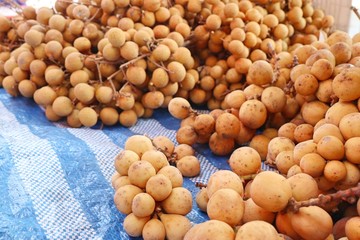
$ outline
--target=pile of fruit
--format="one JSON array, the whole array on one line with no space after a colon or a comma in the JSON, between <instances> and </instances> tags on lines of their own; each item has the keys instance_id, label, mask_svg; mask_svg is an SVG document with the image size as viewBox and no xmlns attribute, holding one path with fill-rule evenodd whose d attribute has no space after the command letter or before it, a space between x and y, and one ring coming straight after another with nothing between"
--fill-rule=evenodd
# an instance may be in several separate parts
<instances>
[{"instance_id":1,"label":"pile of fruit","mask_svg":"<svg viewBox=\"0 0 360 240\"><path fill-rule=\"evenodd\" d=\"M128 139L124 149L115 160L116 173L113 178L115 193L114 201L120 212L127 215L123 228L132 236L141 236L145 239L317 239L360 239L360 190L358 185L360 178L360 34L350 37L348 33L333 29L334 18L315 8L311 0L270 1L266 0L84 0L77 1L57 0L54 9L25 7L17 10L20 14L10 19L0 15L0 84L10 95L28 97L44 108L46 117L51 121L65 119L70 127L94 127L99 121L105 125L120 124L127 127L133 126L139 118L148 118L158 108L166 108L173 117L182 120L174 143L162 135L153 139L143 136L134 136ZM207 144L215 155L228 156L231 170L221 170L213 174L206 185L201 187L196 198L197 207L208 214L210 221L192 226L186 216L191 210L193 196L182 185L182 178L197 176L201 170L200 162L194 155L194 144ZM275 171L261 171L262 161L273 167ZM195 111L200 106L209 108L207 113Z\"/></svg>"},{"instance_id":2,"label":"pile of fruit","mask_svg":"<svg viewBox=\"0 0 360 240\"><path fill-rule=\"evenodd\" d=\"M311 1L292 0L287 3L275 1L261 5L248 1L224 1L216 0L206 1L194 0L190 1L138 0L108 0L82 1L57 0L53 9L43 7L37 10L30 6L14 9L20 14L10 19L0 16L0 40L1 44L0 65L0 84L13 96L19 95L31 98L45 109L46 117L51 121L66 119L69 127L94 126L99 120L106 125L120 124L128 127L134 125L139 117L150 117L155 109L162 107L166 108L169 101L175 96L183 97L198 105L207 105L209 109L228 108L228 104L224 100L226 94L234 90L243 89L246 85L245 76L253 62L260 60L267 60L272 53L277 53L291 51L303 44L316 43L321 32L329 32L334 22L333 17L324 14L322 10L313 8ZM276 86L284 87L289 79L289 70L292 66L292 58L290 54L281 53L285 59L277 64ZM262 80L261 84L268 84L269 77Z\"/></svg>"}]
</instances>

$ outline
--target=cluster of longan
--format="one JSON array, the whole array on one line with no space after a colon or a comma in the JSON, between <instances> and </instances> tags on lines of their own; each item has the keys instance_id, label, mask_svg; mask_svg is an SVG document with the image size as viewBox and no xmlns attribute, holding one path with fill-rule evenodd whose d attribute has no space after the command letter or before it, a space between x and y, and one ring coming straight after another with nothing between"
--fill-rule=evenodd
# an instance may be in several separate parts
<instances>
[{"instance_id":1,"label":"cluster of longan","mask_svg":"<svg viewBox=\"0 0 360 240\"><path fill-rule=\"evenodd\" d=\"M277 54L277 60L271 59L270 63L260 60L253 63L250 69L258 65L257 69L248 73L247 80L250 85L243 90L235 90L224 97L232 108L224 110L215 109L208 114L197 114L186 99L173 98L168 105L169 112L176 118L182 119L177 138L178 142L186 142L190 144L208 142L212 151L217 154L231 154L228 162L233 172L244 179L253 176L254 180L246 182L243 198L245 204L241 226L236 234L229 230L232 223L228 222L233 217L239 219L242 214L236 214L234 209L230 216L216 216L213 211L228 212L225 207L232 204L213 205L209 211L210 195L207 188L200 189L197 198L197 202L200 209L207 211L211 221L193 228L203 234L208 231L209 226L217 229L231 239L237 234L262 234L259 230L264 223L253 222L253 227L247 227L250 231L240 230L243 226L247 226L245 214L247 210L252 213L252 220L262 220L275 227L262 227L270 230L262 238L277 239L278 233L289 236L293 239L338 239L342 237L356 240L360 230L355 227L360 219L358 210L360 190L349 190L357 186L360 180L359 158L360 154L360 107L359 102L360 94L359 67L357 59L358 35L351 39L347 33L336 31L317 47L308 45L300 46L288 54ZM293 58L292 54L298 56L294 67L288 67L288 79L284 88L276 87L277 81L272 80L277 70L275 66L281 65L284 60L291 62ZM345 196L331 199L327 202L315 203L320 194L337 193L348 190L352 199ZM241 146L234 150L233 138L229 137L235 130L234 137L244 129L243 125L252 130L245 133L238 145L242 145L248 142L250 146ZM291 201L308 201L306 206L299 208L297 212L288 209ZM210 140L216 135L224 136L226 140L218 150ZM262 160L274 167L279 172L260 172ZM245 103L250 101L252 105L246 109L243 119L239 116ZM250 95L246 95L250 86L256 90ZM190 239L196 239L193 231L189 231ZM221 116L227 117L226 122L218 121ZM239 94L233 100L229 101L231 95ZM222 201L232 198L229 193ZM209 185L213 184L212 175L209 180ZM222 152L229 146L228 152ZM237 205L244 205L240 200ZM260 129L261 134L255 134ZM324 88L320 88L325 81ZM291 106L285 111L287 105ZM223 221L221 223L212 220Z\"/></svg>"},{"instance_id":2,"label":"cluster of longan","mask_svg":"<svg viewBox=\"0 0 360 240\"><path fill-rule=\"evenodd\" d=\"M313 8L311 1L294 0L290 1L222 1L203 1L198 8L194 8L193 1L189 2L187 6L188 11L199 11L204 24L200 24L194 28L194 37L197 51L194 55L198 56L203 63L200 73L199 83L190 93L187 99L196 104L207 104L208 109L229 108L224 99L228 92L238 89L244 89L248 83L244 80L248 73L250 65L257 60L267 60L274 52L284 54L291 51L296 47L306 44L317 43L320 35L320 29L326 36L334 22L332 16L326 16L322 10ZM284 67L292 63L292 58L289 62L283 62Z\"/></svg>"},{"instance_id":3,"label":"cluster of longan","mask_svg":"<svg viewBox=\"0 0 360 240\"><path fill-rule=\"evenodd\" d=\"M194 176L199 174L200 170L199 162L194 155L194 151L190 146L182 145L175 146L171 140L163 136L158 136L153 139L140 135L135 135L128 138L125 143L124 149L117 155L114 163L116 171L112 178L112 185L115 190L114 202L117 208L122 214L126 214L123 224L125 231L131 236L136 237L141 236L146 239L182 239L191 226L189 219L185 216L192 210L192 195L190 191L183 187L183 176ZM169 160L175 161L177 167L170 165Z\"/></svg>"},{"instance_id":4,"label":"cluster of longan","mask_svg":"<svg viewBox=\"0 0 360 240\"><path fill-rule=\"evenodd\" d=\"M196 196L196 203L199 209L207 213L210 220L193 226L185 235L185 239L224 239L228 240L235 239L296 239L357 239L360 232L356 226L359 222L360 200L355 198L359 196L359 186L346 192L336 193L329 197L316 198L322 191L318 189L317 183L313 177L305 173L298 173L290 177L286 177L279 173L272 171L264 171L257 174L253 180L244 182L235 172L227 170L219 170L210 176L208 184L199 191ZM334 210L338 206L342 211L340 217ZM353 204L339 204L346 199Z\"/></svg>"},{"instance_id":5,"label":"cluster of longan","mask_svg":"<svg viewBox=\"0 0 360 240\"><path fill-rule=\"evenodd\" d=\"M51 121L66 119L70 127L93 126L100 120L105 125L121 124L128 127L134 125L139 117L150 117L154 109L165 107L174 96L184 97L196 104L208 104L209 108L228 108L223 100L228 91L242 88L244 83L243 78L247 73L252 62L261 59L265 60L272 50L278 52L288 50L292 44L298 45L318 40L320 28L328 32L333 22L330 16L325 16L322 10L314 9L310 1L293 0L285 4L279 1L268 2L201 0L182 1L144 0L128 0L124 1L112 0L79 1L57 0L53 9L43 7L37 10L30 6L23 7L21 15L10 20L1 16L1 39L11 47L3 47L6 51L1 53L1 84L11 94L34 98L35 102L44 107L46 116ZM310 38L299 37L301 32ZM290 40L296 36L296 41Z\"/></svg>"},{"instance_id":6,"label":"cluster of longan","mask_svg":"<svg viewBox=\"0 0 360 240\"><path fill-rule=\"evenodd\" d=\"M139 117L150 117L154 109L167 105L168 100L177 93L182 82L182 89L188 91L194 87L198 73L194 69L195 61L189 49L185 47L185 41L190 33L190 28L175 7L170 8L167 2L156 1L82 1L76 2L58 0L53 9L44 7L37 10L29 6L24 8L21 17L14 17L11 21L2 16L0 20L4 23L2 31L9 42L15 42L19 44L1 55L1 85L13 96L19 95L34 98L35 102L44 107L47 118L53 122L65 117L70 126L75 127L85 126L90 127L95 125L99 119L106 125L113 125L119 122L126 127L134 125Z\"/></svg>"}]
</instances>

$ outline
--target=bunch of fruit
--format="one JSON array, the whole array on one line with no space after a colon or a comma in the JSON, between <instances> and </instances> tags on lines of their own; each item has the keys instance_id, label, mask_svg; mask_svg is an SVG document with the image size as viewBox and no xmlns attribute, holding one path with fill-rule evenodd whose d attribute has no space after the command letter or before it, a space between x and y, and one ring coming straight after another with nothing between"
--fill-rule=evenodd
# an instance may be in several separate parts
<instances>
[{"instance_id":1,"label":"bunch of fruit","mask_svg":"<svg viewBox=\"0 0 360 240\"><path fill-rule=\"evenodd\" d=\"M129 127L135 124L140 117L150 117L156 108L167 108L172 116L182 120L176 138L178 145L161 136L150 139L144 136L131 136L114 162L116 171L112 181L115 191L114 201L120 212L127 215L123 227L130 236L142 236L146 239L249 239L254 236L258 239L277 239L290 237L294 239L359 239L360 205L359 201L360 159L360 34L350 37L347 33L333 30L334 18L313 7L312 1L304 0L275 1L261 0L248 1L203 0L83 0L77 1L57 0L54 9L25 7L19 10L19 15L10 19L0 15L0 85L11 95L29 97L44 108L46 116L51 121L66 119L70 127L93 126L100 120L105 125L119 124ZM213 154L228 156L231 170L221 170L213 174L196 197L197 206L209 215L209 221L192 226L186 215L191 211L193 195L182 186L183 178L197 176L201 168L192 148L193 144L208 144ZM205 105L211 112L199 113L191 106ZM271 172L261 170L262 161L274 168Z\"/></svg>"},{"instance_id":2,"label":"bunch of fruit","mask_svg":"<svg viewBox=\"0 0 360 240\"><path fill-rule=\"evenodd\" d=\"M12 97L19 95L31 98L45 109L45 115L51 121L65 119L70 127L93 127L99 120L106 125L120 124L128 127L134 125L139 117L150 117L155 109L162 107L166 108L170 100L175 96L184 97L196 104L207 104L210 109L227 107L224 98L228 91L242 88L250 65L257 60L261 59L265 60L272 50L279 53L307 43L317 42L321 31L329 32L333 23L333 17L325 15L321 9L314 9L311 1L293 0L286 3L279 1L225 1L215 0L199 1L129 0L125 1L111 0L79 1L57 0L53 9L43 7L37 10L30 6L16 8L16 5L12 4L19 15L9 19L0 15L0 40L1 44L0 61L0 83Z\"/></svg>"},{"instance_id":3,"label":"bunch of fruit","mask_svg":"<svg viewBox=\"0 0 360 240\"><path fill-rule=\"evenodd\" d=\"M179 145L175 147L173 142L169 139L163 136L158 136L153 139L140 135L133 135L126 140L124 149L117 156L115 160L115 167L116 171L112 178L112 185L115 190L114 202L117 208L122 214L126 214L123 225L126 232L131 236L136 237L141 236L146 239L182 239L191 226L190 220L186 216L192 209L193 198L191 192L187 189L183 187L183 176L194 176L199 174L200 170L200 163L194 155L194 150L189 145ZM177 167L169 164L174 163Z\"/></svg>"}]
</instances>

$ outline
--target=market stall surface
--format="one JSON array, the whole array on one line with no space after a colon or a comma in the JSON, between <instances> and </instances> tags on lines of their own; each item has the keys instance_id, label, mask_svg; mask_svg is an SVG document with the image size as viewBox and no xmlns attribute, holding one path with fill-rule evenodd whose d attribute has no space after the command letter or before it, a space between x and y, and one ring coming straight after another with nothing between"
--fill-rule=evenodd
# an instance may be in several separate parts
<instances>
[{"instance_id":1,"label":"market stall surface","mask_svg":"<svg viewBox=\"0 0 360 240\"><path fill-rule=\"evenodd\" d=\"M103 127L99 124L92 128L70 128L63 122L51 122L46 119L44 112L33 100L21 97L12 97L0 88L0 239L132 239L124 232L122 223L125 216L117 210L113 201L114 191L111 185L111 177L115 171L114 166L114 158L122 149L127 138L135 134L145 134L150 137L165 135L175 142L176 131L179 127L180 122L172 117L165 109L157 110L151 119L141 119L134 127L126 128L119 125L112 127ZM229 169L226 157L214 156L206 145L199 145L194 147L201 162L201 174L197 178L184 179L184 186L191 191L194 199L193 210L187 215L194 224L205 221L209 218L197 208L195 202L195 197L198 190L195 186L195 182L206 183L210 175L218 169Z\"/></svg>"}]
</instances>

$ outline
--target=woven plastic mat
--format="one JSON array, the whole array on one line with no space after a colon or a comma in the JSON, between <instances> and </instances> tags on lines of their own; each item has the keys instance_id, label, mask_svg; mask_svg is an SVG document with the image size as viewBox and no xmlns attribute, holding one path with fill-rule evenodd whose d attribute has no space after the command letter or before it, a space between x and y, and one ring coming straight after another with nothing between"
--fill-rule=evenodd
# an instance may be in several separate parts
<instances>
[{"instance_id":1,"label":"woven plastic mat","mask_svg":"<svg viewBox=\"0 0 360 240\"><path fill-rule=\"evenodd\" d=\"M125 216L116 209L113 201L114 191L111 185L111 177L114 172L114 158L122 149L127 138L135 134L145 134L151 137L162 135L166 136L175 142L176 131L179 127L180 122L172 117L165 108L157 110L151 119L141 119L134 127L125 128L118 125L114 127L70 128L63 122L52 123L47 120L42 109L31 99L20 97L14 98L7 94L4 89L0 89L0 239L132 239L123 231L122 222ZM195 186L195 182L206 183L210 175L219 169L230 169L226 161L228 157L219 157L212 154L207 145L195 145L197 155L201 163L201 174L197 178L184 179L184 186L192 192L194 200L193 210L187 215L193 223L201 223L209 218L195 206L195 197L198 190Z\"/></svg>"}]
</instances>

